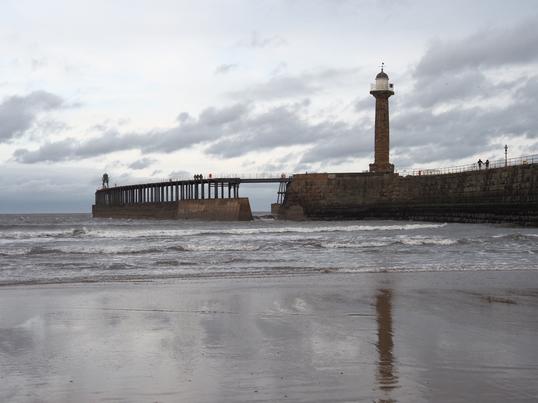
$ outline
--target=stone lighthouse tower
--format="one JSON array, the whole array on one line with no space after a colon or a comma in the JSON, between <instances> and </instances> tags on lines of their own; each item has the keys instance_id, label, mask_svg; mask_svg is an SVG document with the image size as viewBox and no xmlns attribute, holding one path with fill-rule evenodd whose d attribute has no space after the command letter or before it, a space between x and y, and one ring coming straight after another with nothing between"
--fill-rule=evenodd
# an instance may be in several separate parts
<instances>
[{"instance_id":1,"label":"stone lighthouse tower","mask_svg":"<svg viewBox=\"0 0 538 403\"><path fill-rule=\"evenodd\" d=\"M393 83L389 83L389 77L383 70L383 64L380 73L378 73L375 80L375 84L372 84L370 94L376 98L375 119L375 159L373 164L370 164L369 169L371 173L394 173L394 165L389 162L389 151L390 147L389 134L389 97L394 95Z\"/></svg>"}]
</instances>

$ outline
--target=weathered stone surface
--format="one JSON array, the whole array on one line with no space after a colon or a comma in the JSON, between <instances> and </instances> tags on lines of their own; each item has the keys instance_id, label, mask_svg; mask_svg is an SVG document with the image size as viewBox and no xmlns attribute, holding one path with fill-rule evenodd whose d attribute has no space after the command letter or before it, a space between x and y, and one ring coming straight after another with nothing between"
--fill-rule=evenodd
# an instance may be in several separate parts
<instances>
[{"instance_id":1,"label":"weathered stone surface","mask_svg":"<svg viewBox=\"0 0 538 403\"><path fill-rule=\"evenodd\" d=\"M235 198L231 199L215 199L193 200L183 200L178 202L177 218L184 219L194 219L214 221L248 221L253 219L248 198Z\"/></svg>"},{"instance_id":2,"label":"weathered stone surface","mask_svg":"<svg viewBox=\"0 0 538 403\"><path fill-rule=\"evenodd\" d=\"M389 130L389 97L394 93L391 91L371 91L370 93L376 98L375 121L374 163L370 165L370 172L377 173L394 173L394 165L389 162L390 141Z\"/></svg>"},{"instance_id":3,"label":"weathered stone surface","mask_svg":"<svg viewBox=\"0 0 538 403\"><path fill-rule=\"evenodd\" d=\"M117 206L104 206L92 205L92 212L94 218L122 218L126 219L130 218L141 219L174 219L177 215L177 202L161 202L159 203L147 203Z\"/></svg>"},{"instance_id":4,"label":"weathered stone surface","mask_svg":"<svg viewBox=\"0 0 538 403\"><path fill-rule=\"evenodd\" d=\"M121 206L93 206L92 211L94 217L107 218L131 218L154 219L194 219L214 221L245 221L252 220L252 214L248 198L225 198L223 199L183 200L176 202L165 202L134 204L128 204Z\"/></svg>"},{"instance_id":5,"label":"weathered stone surface","mask_svg":"<svg viewBox=\"0 0 538 403\"><path fill-rule=\"evenodd\" d=\"M280 216L292 220L298 209L302 209L305 217L323 219L347 219L378 218L411 219L437 221L482 222L511 222L527 225L536 225L538 213L538 163L511 167L441 175L403 177L395 174L355 173L327 174L308 174L294 175L287 192Z\"/></svg>"}]
</instances>

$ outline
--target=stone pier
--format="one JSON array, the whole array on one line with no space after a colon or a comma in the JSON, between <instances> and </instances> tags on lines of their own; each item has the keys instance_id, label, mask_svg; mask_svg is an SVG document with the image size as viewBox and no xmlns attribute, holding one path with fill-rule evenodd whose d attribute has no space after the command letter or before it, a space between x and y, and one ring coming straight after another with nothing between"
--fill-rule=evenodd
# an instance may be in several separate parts
<instances>
[{"instance_id":1,"label":"stone pier","mask_svg":"<svg viewBox=\"0 0 538 403\"><path fill-rule=\"evenodd\" d=\"M92 207L93 217L112 218L135 218L184 219L219 220L227 221L234 220L251 220L252 216L248 198L239 198L239 191L240 179L236 178L222 179L206 179L189 180L142 184L98 189L95 194L95 203Z\"/></svg>"}]
</instances>

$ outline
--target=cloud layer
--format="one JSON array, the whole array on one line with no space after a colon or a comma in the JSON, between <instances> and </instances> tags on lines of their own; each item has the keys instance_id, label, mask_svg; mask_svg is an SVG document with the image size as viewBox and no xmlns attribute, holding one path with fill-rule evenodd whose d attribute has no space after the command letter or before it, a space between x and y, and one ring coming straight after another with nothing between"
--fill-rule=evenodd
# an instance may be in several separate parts
<instances>
[{"instance_id":1,"label":"cloud layer","mask_svg":"<svg viewBox=\"0 0 538 403\"><path fill-rule=\"evenodd\" d=\"M369 157L373 152L373 128L374 100L367 95L367 88L362 89L365 95L354 103L354 111L339 115L325 112L319 101L329 88L345 87L362 68L318 68L292 74L282 70L223 95L236 101L229 105L203 108L196 118L187 112L180 113L174 126L144 131L101 127L97 134L75 133L61 140L46 140L34 147L22 146L13 151L13 159L20 163L60 162L93 158L117 152L135 150L143 156L126 164L131 169L140 170L148 168L158 162L155 155L191 149L196 146L208 157L223 160L244 157L252 153L265 153L282 148L298 146L297 166L321 166ZM538 63L538 19L530 18L508 27L484 30L456 39L439 40L431 44L412 68L398 78L407 81L407 88L391 100L392 151L396 160L419 163L462 159L497 146L498 139L505 137L533 139L538 135L534 116L538 106L538 76L524 72L516 79L501 72L506 66L531 67ZM37 91L24 96L5 98L0 105L0 142L6 142L23 136L42 114L66 107L62 97L43 91ZM265 37L253 32L248 40L240 41L239 46L259 49L282 46L287 42L277 35ZM222 63L214 71L214 75L222 75L237 69L238 65ZM275 166L282 166L275 154Z\"/></svg>"},{"instance_id":2,"label":"cloud layer","mask_svg":"<svg viewBox=\"0 0 538 403\"><path fill-rule=\"evenodd\" d=\"M31 128L40 114L60 108L64 106L64 102L61 97L45 91L36 91L24 96L12 96L4 99L0 104L0 143L8 141L22 136L25 132Z\"/></svg>"}]
</instances>

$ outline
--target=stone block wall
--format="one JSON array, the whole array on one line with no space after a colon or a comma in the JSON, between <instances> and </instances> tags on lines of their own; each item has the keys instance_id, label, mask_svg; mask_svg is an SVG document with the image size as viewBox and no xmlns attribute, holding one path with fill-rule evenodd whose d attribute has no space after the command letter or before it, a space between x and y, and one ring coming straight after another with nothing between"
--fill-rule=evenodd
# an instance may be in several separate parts
<instances>
[{"instance_id":1,"label":"stone block wall","mask_svg":"<svg viewBox=\"0 0 538 403\"><path fill-rule=\"evenodd\" d=\"M229 199L215 199L193 200L183 200L178 202L177 218L182 219L194 219L216 221L248 221L253 219L248 198L233 198Z\"/></svg>"},{"instance_id":2,"label":"stone block wall","mask_svg":"<svg viewBox=\"0 0 538 403\"><path fill-rule=\"evenodd\" d=\"M159 203L146 203L118 206L104 206L92 205L92 212L94 218L114 218L127 219L131 218L138 219L175 219L177 215L177 202L161 202Z\"/></svg>"},{"instance_id":3,"label":"stone block wall","mask_svg":"<svg viewBox=\"0 0 538 403\"><path fill-rule=\"evenodd\" d=\"M323 174L308 174L294 175L281 210L281 218L300 219L302 215L307 218L333 219L344 218L356 219L376 217L402 219L419 219L474 222L517 222L521 224L532 223L538 215L538 163L511 167L441 175L419 176L401 176L394 174L353 173Z\"/></svg>"},{"instance_id":4,"label":"stone block wall","mask_svg":"<svg viewBox=\"0 0 538 403\"><path fill-rule=\"evenodd\" d=\"M224 199L212 199L184 200L173 202L164 202L133 204L128 204L121 206L98 206L94 205L92 208L93 217L104 218L115 218L156 219L193 219L213 221L245 221L252 220L252 215L248 198L226 198Z\"/></svg>"}]
</instances>

